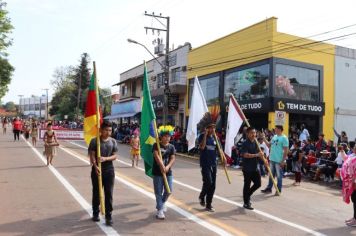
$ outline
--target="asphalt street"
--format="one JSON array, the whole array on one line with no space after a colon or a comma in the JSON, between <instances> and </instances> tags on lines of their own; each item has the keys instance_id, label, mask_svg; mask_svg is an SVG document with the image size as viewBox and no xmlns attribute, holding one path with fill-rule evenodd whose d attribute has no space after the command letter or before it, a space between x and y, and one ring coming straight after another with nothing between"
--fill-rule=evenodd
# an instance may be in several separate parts
<instances>
[{"instance_id":1,"label":"asphalt street","mask_svg":"<svg viewBox=\"0 0 356 236\"><path fill-rule=\"evenodd\" d=\"M302 186L294 187L292 178L284 178L282 195L278 197L273 194L263 194L258 189L251 199L255 210L251 211L242 208L242 195L243 179L241 170L228 169L233 183L229 185L222 169L218 171L216 194L213 203L216 213L207 212L199 205L198 197L202 182L198 161L179 155L173 168L174 182L172 196L169 200L168 209L165 220L156 220L155 215L155 201L152 180L144 174L143 161L140 161L139 168L132 168L128 145L119 144L118 160L114 162L116 177L114 193L113 227L105 226L103 218L98 224L91 221L91 192L90 167L84 141L61 141L52 167L46 167L43 154L43 143L39 142L36 148L22 138L14 143L12 135L0 135L0 211L0 235L198 235L356 235L356 229L344 226L344 220L352 217L352 205L343 203L337 183L329 184L302 181ZM268 178L262 178L262 188L266 186Z\"/></svg>"}]
</instances>

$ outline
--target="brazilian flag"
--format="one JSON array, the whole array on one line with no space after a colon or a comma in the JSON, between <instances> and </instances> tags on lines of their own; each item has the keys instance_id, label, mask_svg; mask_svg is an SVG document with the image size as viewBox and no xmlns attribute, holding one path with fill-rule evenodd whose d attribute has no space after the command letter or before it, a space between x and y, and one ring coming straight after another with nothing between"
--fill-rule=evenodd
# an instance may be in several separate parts
<instances>
[{"instance_id":1,"label":"brazilian flag","mask_svg":"<svg viewBox=\"0 0 356 236\"><path fill-rule=\"evenodd\" d=\"M146 64L145 62L144 66L143 89L142 106L141 117L140 140L141 148L140 146L141 155L144 160L145 166L145 171L146 175L152 177L152 170L154 159L152 151L153 145L156 141L155 135L154 124L156 117L152 105L150 92L148 84L148 78Z\"/></svg>"}]
</instances>

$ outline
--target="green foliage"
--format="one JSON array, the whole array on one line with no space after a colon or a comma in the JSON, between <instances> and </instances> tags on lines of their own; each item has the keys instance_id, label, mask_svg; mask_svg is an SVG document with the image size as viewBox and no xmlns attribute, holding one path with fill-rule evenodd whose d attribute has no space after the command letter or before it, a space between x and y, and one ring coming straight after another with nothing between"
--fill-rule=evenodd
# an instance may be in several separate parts
<instances>
[{"instance_id":1,"label":"green foliage","mask_svg":"<svg viewBox=\"0 0 356 236\"><path fill-rule=\"evenodd\" d=\"M8 47L12 44L12 40L9 36L13 29L13 27L9 18L7 17L8 13L5 9L6 3L1 0L0 1L0 99L5 96L8 90L8 85L9 85L11 81L11 77L14 70L14 69L8 61L6 57L8 56L7 52L6 51Z\"/></svg>"},{"instance_id":2,"label":"green foliage","mask_svg":"<svg viewBox=\"0 0 356 236\"><path fill-rule=\"evenodd\" d=\"M8 112L16 112L16 106L14 102L10 101L11 102L7 102L4 107L6 108L4 109Z\"/></svg>"},{"instance_id":3,"label":"green foliage","mask_svg":"<svg viewBox=\"0 0 356 236\"><path fill-rule=\"evenodd\" d=\"M4 97L8 90L8 85L9 85L11 81L11 77L14 70L14 69L8 61L7 59L3 58L0 55L0 98Z\"/></svg>"},{"instance_id":4,"label":"green foliage","mask_svg":"<svg viewBox=\"0 0 356 236\"><path fill-rule=\"evenodd\" d=\"M55 90L55 92L51 102L52 106L49 112L52 116L55 115L59 119L64 119L64 116L67 115L69 120L74 120L78 117L79 118L84 116L86 96L89 84L90 76L90 69L88 68L90 60L88 53L83 53L79 62L79 66L74 66L60 67L55 70L53 75L54 79L51 83Z\"/></svg>"}]
</instances>

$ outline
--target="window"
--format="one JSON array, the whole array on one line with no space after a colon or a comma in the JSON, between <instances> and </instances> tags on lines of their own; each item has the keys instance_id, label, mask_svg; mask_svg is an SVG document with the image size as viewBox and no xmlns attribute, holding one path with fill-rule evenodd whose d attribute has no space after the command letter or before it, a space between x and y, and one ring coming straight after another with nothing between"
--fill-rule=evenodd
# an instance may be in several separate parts
<instances>
[{"instance_id":1,"label":"window","mask_svg":"<svg viewBox=\"0 0 356 236\"><path fill-rule=\"evenodd\" d=\"M179 82L180 80L180 76L181 68L179 67L177 68L175 68L171 70L171 81L172 83Z\"/></svg>"},{"instance_id":2,"label":"window","mask_svg":"<svg viewBox=\"0 0 356 236\"><path fill-rule=\"evenodd\" d=\"M225 98L225 102L228 102L229 94L232 93L238 101L254 99L263 98L268 96L269 84L268 82L269 78L269 64L264 65L258 66L247 69L241 70L236 70L226 73L224 77L225 82L224 89Z\"/></svg>"},{"instance_id":3,"label":"window","mask_svg":"<svg viewBox=\"0 0 356 236\"><path fill-rule=\"evenodd\" d=\"M159 73L161 74L157 74L157 88L163 87L164 85L164 77L165 79L164 73Z\"/></svg>"},{"instance_id":4,"label":"window","mask_svg":"<svg viewBox=\"0 0 356 236\"><path fill-rule=\"evenodd\" d=\"M279 97L309 101L319 101L320 97L320 84L319 80L320 75L319 70L309 69L290 65L280 64L276 64L276 73L274 89L274 96Z\"/></svg>"},{"instance_id":5,"label":"window","mask_svg":"<svg viewBox=\"0 0 356 236\"><path fill-rule=\"evenodd\" d=\"M122 85L121 90L122 96L126 96L128 92L127 89L128 91L127 85Z\"/></svg>"},{"instance_id":6,"label":"window","mask_svg":"<svg viewBox=\"0 0 356 236\"><path fill-rule=\"evenodd\" d=\"M219 75L210 75L208 76L200 77L199 80L201 88L208 106L216 105L219 104L219 79L220 79ZM190 103L193 90L194 83L194 79L189 80L189 106L190 108Z\"/></svg>"}]
</instances>

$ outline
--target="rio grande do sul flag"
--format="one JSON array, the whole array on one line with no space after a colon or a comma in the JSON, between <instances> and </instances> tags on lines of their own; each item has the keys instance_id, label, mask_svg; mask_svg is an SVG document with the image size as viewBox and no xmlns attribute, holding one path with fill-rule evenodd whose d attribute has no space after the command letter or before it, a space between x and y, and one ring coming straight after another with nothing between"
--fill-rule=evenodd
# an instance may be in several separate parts
<instances>
[{"instance_id":1,"label":"rio grande do sul flag","mask_svg":"<svg viewBox=\"0 0 356 236\"><path fill-rule=\"evenodd\" d=\"M96 80L93 72L91 78L89 88L87 96L86 107L85 111L84 124L84 136L85 142L86 142L88 146L92 138L96 137L98 133L97 122L97 98L98 94L96 92Z\"/></svg>"},{"instance_id":2,"label":"rio grande do sul flag","mask_svg":"<svg viewBox=\"0 0 356 236\"><path fill-rule=\"evenodd\" d=\"M234 140L240 129L243 123L244 119L244 115L243 115L237 102L231 94L228 110L227 127L226 135L225 148L224 153L229 157L231 157L232 148L234 145Z\"/></svg>"}]
</instances>

